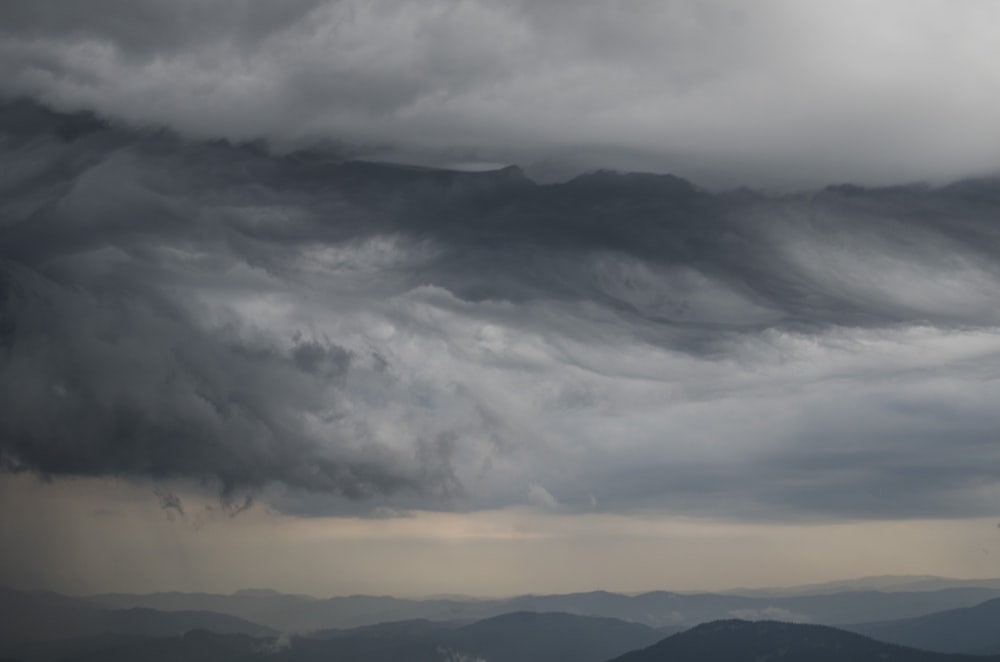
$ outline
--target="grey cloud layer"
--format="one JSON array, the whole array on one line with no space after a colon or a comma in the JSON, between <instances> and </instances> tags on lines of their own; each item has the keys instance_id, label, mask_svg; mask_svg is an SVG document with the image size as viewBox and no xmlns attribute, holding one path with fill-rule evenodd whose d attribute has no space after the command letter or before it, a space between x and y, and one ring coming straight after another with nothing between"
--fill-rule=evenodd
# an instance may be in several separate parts
<instances>
[{"instance_id":1,"label":"grey cloud layer","mask_svg":"<svg viewBox=\"0 0 1000 662\"><path fill-rule=\"evenodd\" d=\"M162 131L134 132L21 102L4 105L0 223L0 394L7 406L0 422L0 455L6 469L54 474L204 479L229 494L287 486L273 501L288 510L319 512L350 507L322 495L369 497L393 507L485 507L525 502L572 510L658 508L687 513L757 517L989 514L999 489L989 469L997 461L998 279L1000 183L974 179L942 188L834 188L803 196L711 195L676 177L598 172L558 185L537 185L516 169L463 173L348 162L323 149L275 156L256 146L182 140Z\"/></svg>"},{"instance_id":2,"label":"grey cloud layer","mask_svg":"<svg viewBox=\"0 0 1000 662\"><path fill-rule=\"evenodd\" d=\"M365 439L365 430L339 409L338 387L343 374L365 361L321 335L295 332L278 342L228 316L209 322L199 315L198 293L213 290L224 297L271 286L262 272L276 248L267 248L251 229L233 232L232 225L254 220L224 207L210 219L193 203L190 178L146 167L156 154L132 152L112 135L61 145L46 134L20 133L4 136L5 184L2 240L2 279L4 367L0 388L6 404L2 427L4 465L9 469L36 469L46 474L121 475L204 478L219 483L225 493L281 482L301 488L358 497L406 488L419 491L448 483L447 466L436 459L431 444L416 458L403 458ZM38 108L15 106L10 113L31 121ZM293 222L281 225L279 232L296 233Z\"/></svg>"},{"instance_id":3,"label":"grey cloud layer","mask_svg":"<svg viewBox=\"0 0 1000 662\"><path fill-rule=\"evenodd\" d=\"M755 2L681 0L632 2L627 11L606 2L506 2L301 0L280 3L180 1L15 2L0 3L0 63L8 73L0 83L8 93L34 95L65 109L90 109L141 124L166 124L196 137L270 138L283 143L326 138L367 153L428 163L515 162L553 177L601 166L675 172L709 183L795 186L835 181L890 182L950 178L995 171L1000 135L993 120L1000 111L993 64L998 58L1000 11L990 0L814 4L782 0Z\"/></svg>"}]
</instances>

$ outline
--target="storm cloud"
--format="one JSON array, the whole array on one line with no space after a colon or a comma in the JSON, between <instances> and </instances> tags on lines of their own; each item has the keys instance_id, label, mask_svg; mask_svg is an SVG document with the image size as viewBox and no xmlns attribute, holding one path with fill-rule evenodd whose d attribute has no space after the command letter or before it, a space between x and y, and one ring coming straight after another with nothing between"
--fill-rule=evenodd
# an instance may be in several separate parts
<instances>
[{"instance_id":1,"label":"storm cloud","mask_svg":"<svg viewBox=\"0 0 1000 662\"><path fill-rule=\"evenodd\" d=\"M217 482L225 494L277 481L308 489L357 497L405 488L421 491L448 470L448 458L434 455L441 444L422 444L417 456L405 457L367 437L366 424L342 410L339 395L346 372L383 369L372 356L360 356L306 327L292 327L284 337L268 335L211 298L251 296L274 287L278 277L268 272L269 252L252 234L229 229L225 204L211 220L193 205L191 185L152 165L151 158L99 133L67 144L47 134L8 134L5 169L15 177L6 183L2 249L4 375L1 388L7 405L1 426L6 469L35 469L45 474L195 477ZM37 108L14 103L9 118L40 116ZM240 222L254 222L247 214L237 214Z\"/></svg>"},{"instance_id":2,"label":"storm cloud","mask_svg":"<svg viewBox=\"0 0 1000 662\"><path fill-rule=\"evenodd\" d=\"M814 4L785 1L678 0L634 2L627 11L603 2L501 2L438 0L427 2L299 0L279 3L141 0L74 3L40 0L0 3L0 62L6 73L0 86L9 95L29 95L66 110L86 109L141 125L166 125L196 138L267 139L287 147L325 139L368 157L442 165L518 163L535 176L559 178L600 167L675 173L711 185L812 186L844 181L878 184L947 179L996 172L1000 96L995 80L1000 9L988 0Z\"/></svg>"},{"instance_id":3,"label":"storm cloud","mask_svg":"<svg viewBox=\"0 0 1000 662\"><path fill-rule=\"evenodd\" d=\"M655 510L688 515L761 519L976 516L993 514L1000 489L995 477L1000 336L997 332L999 183L991 178L885 188L838 186L801 194L713 193L676 176L595 171L562 183L538 184L517 167L472 173L363 162L333 145L286 153L255 143L197 140L156 128L138 129L85 114L62 114L22 99L3 105L0 303L0 452L5 470L59 476L117 476L162 482L196 480L218 488L227 499L262 493L280 510L313 514L350 509L478 509L524 504L567 512Z\"/></svg>"}]
</instances>

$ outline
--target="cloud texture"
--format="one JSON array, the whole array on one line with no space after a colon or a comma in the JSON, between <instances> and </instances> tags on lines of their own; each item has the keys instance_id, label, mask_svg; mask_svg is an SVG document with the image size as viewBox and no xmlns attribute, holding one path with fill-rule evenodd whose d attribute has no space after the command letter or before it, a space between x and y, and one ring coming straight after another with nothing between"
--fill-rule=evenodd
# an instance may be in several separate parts
<instances>
[{"instance_id":1,"label":"cloud texture","mask_svg":"<svg viewBox=\"0 0 1000 662\"><path fill-rule=\"evenodd\" d=\"M991 179L968 180L944 187L830 188L803 195L711 194L675 176L596 172L559 184L536 184L515 167L486 172L441 171L349 161L334 147L276 154L258 145L187 139L161 130L135 130L17 100L2 106L0 258L0 454L5 469L54 476L106 476L206 482L227 497L263 493L280 510L311 513L419 508L468 510L523 504L565 513L659 511L680 515L756 519L977 516L995 513L1000 339L997 327L999 183Z\"/></svg>"},{"instance_id":2,"label":"cloud texture","mask_svg":"<svg viewBox=\"0 0 1000 662\"><path fill-rule=\"evenodd\" d=\"M677 173L713 185L761 184L788 187L836 182L894 183L996 172L1000 102L994 64L1000 57L1000 8L988 0L891 0L874 4L860 0L818 5L782 0L747 3L728 0L639 1L625 10L604 2L503 2L432 0L418 5L390 0L301 0L279 3L197 0L103 0L84 4L42 0L29 2L0 2L0 63L7 73L0 85L9 94L35 96L66 110L88 109L139 124L168 125L194 137L268 138L286 146L325 138L363 154L424 163L519 163L538 175L560 177L601 166Z\"/></svg>"}]
</instances>

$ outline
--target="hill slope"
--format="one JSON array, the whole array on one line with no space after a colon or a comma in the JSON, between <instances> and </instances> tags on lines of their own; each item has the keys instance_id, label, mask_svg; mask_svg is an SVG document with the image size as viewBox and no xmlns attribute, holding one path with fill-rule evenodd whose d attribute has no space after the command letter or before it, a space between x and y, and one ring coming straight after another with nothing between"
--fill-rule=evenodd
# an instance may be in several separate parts
<instances>
[{"instance_id":1,"label":"hill slope","mask_svg":"<svg viewBox=\"0 0 1000 662\"><path fill-rule=\"evenodd\" d=\"M62 646L33 650L23 657L27 662L112 662L134 660L193 662L200 660L259 660L306 662L336 660L340 662L437 662L484 659L493 662L551 662L562 660L577 662L604 662L627 651L648 645L662 638L663 634L646 626L610 619L557 614L513 613L463 626L423 621L409 621L281 639L191 631L181 636L161 637L109 636L66 642Z\"/></svg>"},{"instance_id":2,"label":"hill slope","mask_svg":"<svg viewBox=\"0 0 1000 662\"><path fill-rule=\"evenodd\" d=\"M986 654L1000 654L1000 599L994 599L972 607L954 609L903 620L854 625L844 628L880 640L933 651L957 653Z\"/></svg>"},{"instance_id":3,"label":"hill slope","mask_svg":"<svg viewBox=\"0 0 1000 662\"><path fill-rule=\"evenodd\" d=\"M98 608L86 601L46 592L23 592L0 588L0 654L9 646L26 643L109 634L155 636L179 635L191 630L200 629L221 633L260 636L275 634L271 629L231 615L204 611L159 611L145 608L111 609Z\"/></svg>"},{"instance_id":4,"label":"hill slope","mask_svg":"<svg viewBox=\"0 0 1000 662\"><path fill-rule=\"evenodd\" d=\"M562 613L515 612L483 620L450 632L442 639L450 649L475 657L481 657L492 661L509 660L513 662L543 662L559 660L572 660L576 662L603 662L626 651L651 644L662 638L663 633L642 625L609 618L578 616Z\"/></svg>"},{"instance_id":5,"label":"hill slope","mask_svg":"<svg viewBox=\"0 0 1000 662\"><path fill-rule=\"evenodd\" d=\"M704 624L668 638L646 649L627 653L613 662L867 662L968 662L973 659L992 660L997 658L971 658L967 656L923 651L879 642L857 634L829 627L765 621L752 622L737 620L727 620Z\"/></svg>"}]
</instances>

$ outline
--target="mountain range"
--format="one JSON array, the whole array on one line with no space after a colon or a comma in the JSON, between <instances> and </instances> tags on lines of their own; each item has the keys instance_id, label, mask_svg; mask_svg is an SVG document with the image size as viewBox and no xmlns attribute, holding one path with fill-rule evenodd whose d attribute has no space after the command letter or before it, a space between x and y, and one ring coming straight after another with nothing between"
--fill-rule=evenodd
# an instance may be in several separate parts
<instances>
[{"instance_id":1,"label":"mountain range","mask_svg":"<svg viewBox=\"0 0 1000 662\"><path fill-rule=\"evenodd\" d=\"M978 654L1000 654L1000 599L994 599L977 605L939 612L902 620L847 626L849 630L880 640L933 651Z\"/></svg>"},{"instance_id":2,"label":"mountain range","mask_svg":"<svg viewBox=\"0 0 1000 662\"><path fill-rule=\"evenodd\" d=\"M316 662L332 660L343 662L482 662L681 662L998 662L1000 656L978 657L927 651L881 642L852 632L825 626L768 621L722 620L704 624L667 637L633 624L559 614L529 614L517 613L465 626L446 626L426 622L393 624L320 637L266 638L195 631L172 637L114 637L82 641L74 653L58 656L23 658L32 662L121 662L137 660L160 662L248 662L267 659L279 662Z\"/></svg>"},{"instance_id":3,"label":"mountain range","mask_svg":"<svg viewBox=\"0 0 1000 662\"><path fill-rule=\"evenodd\" d=\"M349 628L385 622L417 619L471 621L516 611L559 612L579 615L616 618L655 627L687 627L713 620L727 618L779 618L784 620L837 625L908 618L953 608L972 606L1000 596L1000 588L965 587L926 591L891 592L874 590L787 596L747 596L708 593L686 594L661 591L630 595L600 591L559 595L530 595L488 600L469 598L406 599L383 596L353 596L322 599L266 592L239 592L232 595L165 593L144 595L106 594L88 598L92 604L106 608L142 608L163 610L215 611L262 624L277 630L306 631L328 628Z\"/></svg>"},{"instance_id":4,"label":"mountain range","mask_svg":"<svg viewBox=\"0 0 1000 662\"><path fill-rule=\"evenodd\" d=\"M11 646L65 639L112 635L141 636L167 636L183 634L193 629L203 629L224 634L238 634L256 637L278 634L274 629L224 613L201 610L184 610L164 611L139 607L116 609L102 608L84 600L44 591L23 592L0 588L0 655Z\"/></svg>"},{"instance_id":5,"label":"mountain range","mask_svg":"<svg viewBox=\"0 0 1000 662\"><path fill-rule=\"evenodd\" d=\"M326 599L261 590L243 590L230 595L170 593L144 595L106 594L81 599L43 591L0 590L0 657L23 662L114 662L134 659L172 661L280 659L293 660L436 661L545 662L549 660L647 662L658 660L817 660L886 660L931 662L958 659L957 654L993 655L1000 653L1000 597L976 601L996 589L969 586L928 591L907 590L911 582L883 580L904 588L898 591L851 591L813 595L776 595L682 594L660 591L631 596L605 592L532 596L487 600L456 596L421 600L371 596L354 596ZM842 619L839 629L818 625L810 614ZM699 624L665 623L665 614L674 614L674 621L703 618ZM963 605L940 610L933 605Z\"/></svg>"}]
</instances>

